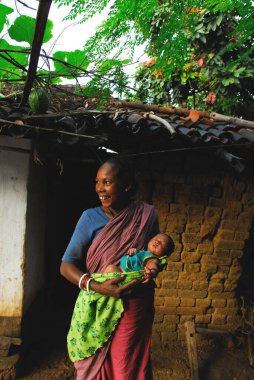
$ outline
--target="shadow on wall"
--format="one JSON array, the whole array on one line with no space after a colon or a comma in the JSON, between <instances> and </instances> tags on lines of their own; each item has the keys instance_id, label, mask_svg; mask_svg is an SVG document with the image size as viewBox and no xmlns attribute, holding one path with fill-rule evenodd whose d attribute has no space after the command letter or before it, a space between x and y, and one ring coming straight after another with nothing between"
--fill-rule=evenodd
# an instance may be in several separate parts
<instances>
[{"instance_id":1,"label":"shadow on wall","mask_svg":"<svg viewBox=\"0 0 254 380\"><path fill-rule=\"evenodd\" d=\"M244 253L240 261L242 267L242 271L241 276L239 280L237 290L236 289L237 298L244 297L247 303L254 303L254 218L253 218L249 234L250 238L246 241L244 249Z\"/></svg>"}]
</instances>

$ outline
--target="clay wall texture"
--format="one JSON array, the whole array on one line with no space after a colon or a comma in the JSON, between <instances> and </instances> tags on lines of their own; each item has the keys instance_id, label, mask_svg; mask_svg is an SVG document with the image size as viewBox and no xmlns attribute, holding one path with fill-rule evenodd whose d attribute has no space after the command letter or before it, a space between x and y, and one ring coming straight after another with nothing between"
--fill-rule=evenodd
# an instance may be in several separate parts
<instances>
[{"instance_id":1,"label":"clay wall texture","mask_svg":"<svg viewBox=\"0 0 254 380\"><path fill-rule=\"evenodd\" d=\"M155 294L155 321L153 331L153 342L166 344L174 340L185 340L184 322L191 319L197 324L209 328L227 330L234 330L239 320L239 281L243 274L241 262L250 234L254 211L254 181L246 175L236 175L234 171L215 160L212 155L205 156L195 155L185 156L176 155L167 158L161 157L143 165L143 186L140 192L143 199L151 200L158 211L161 231L171 234L177 248L170 259L167 267L157 278L157 288Z\"/></svg>"}]
</instances>

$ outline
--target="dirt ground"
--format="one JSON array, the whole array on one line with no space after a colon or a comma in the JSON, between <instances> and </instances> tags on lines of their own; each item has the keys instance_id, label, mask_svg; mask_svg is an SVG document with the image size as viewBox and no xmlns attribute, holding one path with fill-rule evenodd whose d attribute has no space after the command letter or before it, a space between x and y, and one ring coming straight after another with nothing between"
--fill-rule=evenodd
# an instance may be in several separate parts
<instances>
[{"instance_id":1,"label":"dirt ground","mask_svg":"<svg viewBox=\"0 0 254 380\"><path fill-rule=\"evenodd\" d=\"M197 343L198 353L199 372L200 380L254 380L254 369L249 364L246 344L244 340L221 340L207 339ZM35 342L26 353L22 368L19 369L19 375L16 379L23 380L75 380L75 375L72 364L69 361L63 341L50 342L41 340L40 342ZM181 344L173 344L169 347L164 347L160 349L153 349L152 354L154 376L154 380L191 380L186 346L184 342ZM14 379L10 376L1 377L0 373L0 380L7 380Z\"/></svg>"},{"instance_id":2,"label":"dirt ground","mask_svg":"<svg viewBox=\"0 0 254 380\"><path fill-rule=\"evenodd\" d=\"M30 343L21 356L20 365L17 372L18 376L13 376L13 372L7 370L0 372L0 380L75 380L75 375L74 368L68 357L66 349L66 337L69 326L69 320L66 316L66 312L64 308L56 314L52 313L42 313L42 318L41 323L35 325L36 329L32 331L32 323L30 320L27 327L31 333ZM199 380L254 380L254 369L249 365L248 354L245 336L212 339L209 337L202 337L198 333L197 340L199 375ZM173 343L167 346L158 348L152 346L152 359L154 376L154 380L191 380L186 342L181 343ZM253 356L254 354L254 341L253 344ZM72 305L70 305L70 313L72 309Z\"/></svg>"}]
</instances>

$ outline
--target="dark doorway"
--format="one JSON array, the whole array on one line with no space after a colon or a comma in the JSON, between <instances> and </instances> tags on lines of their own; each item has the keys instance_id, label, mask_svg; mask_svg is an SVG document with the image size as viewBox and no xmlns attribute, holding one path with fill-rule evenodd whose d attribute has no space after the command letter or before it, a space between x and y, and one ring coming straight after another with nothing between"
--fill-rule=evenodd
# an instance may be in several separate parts
<instances>
[{"instance_id":1,"label":"dark doorway","mask_svg":"<svg viewBox=\"0 0 254 380\"><path fill-rule=\"evenodd\" d=\"M22 379L35 374L41 378L63 379L72 379L74 375L74 368L68 358L66 344L66 338L75 301L79 291L78 287L71 284L60 275L60 266L61 260L78 220L84 210L96 206L100 203L94 190L95 178L99 163L93 162L86 163L82 162L65 161L63 165L63 172L60 174L55 162L48 164L47 171L46 230L45 243L45 285L41 295L36 302L36 308L32 307L26 319L25 326L24 346L17 376Z\"/></svg>"}]
</instances>

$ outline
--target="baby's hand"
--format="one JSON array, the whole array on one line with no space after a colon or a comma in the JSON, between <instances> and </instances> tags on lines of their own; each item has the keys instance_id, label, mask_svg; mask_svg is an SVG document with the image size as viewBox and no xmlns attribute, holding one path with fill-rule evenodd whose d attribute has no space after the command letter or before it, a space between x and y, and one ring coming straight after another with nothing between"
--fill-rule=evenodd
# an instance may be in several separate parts
<instances>
[{"instance_id":1,"label":"baby's hand","mask_svg":"<svg viewBox=\"0 0 254 380\"><path fill-rule=\"evenodd\" d=\"M144 277L145 275L145 279L149 279L157 277L157 276L159 272L159 270L155 268L150 268L147 266L144 267L145 272Z\"/></svg>"},{"instance_id":2,"label":"baby's hand","mask_svg":"<svg viewBox=\"0 0 254 380\"><path fill-rule=\"evenodd\" d=\"M144 268L145 272L144 274L142 283L145 283L143 284L147 283L155 277L153 274L152 270L146 266Z\"/></svg>"},{"instance_id":3,"label":"baby's hand","mask_svg":"<svg viewBox=\"0 0 254 380\"><path fill-rule=\"evenodd\" d=\"M128 255L131 256L135 254L137 250L136 248L130 248L127 252Z\"/></svg>"}]
</instances>

